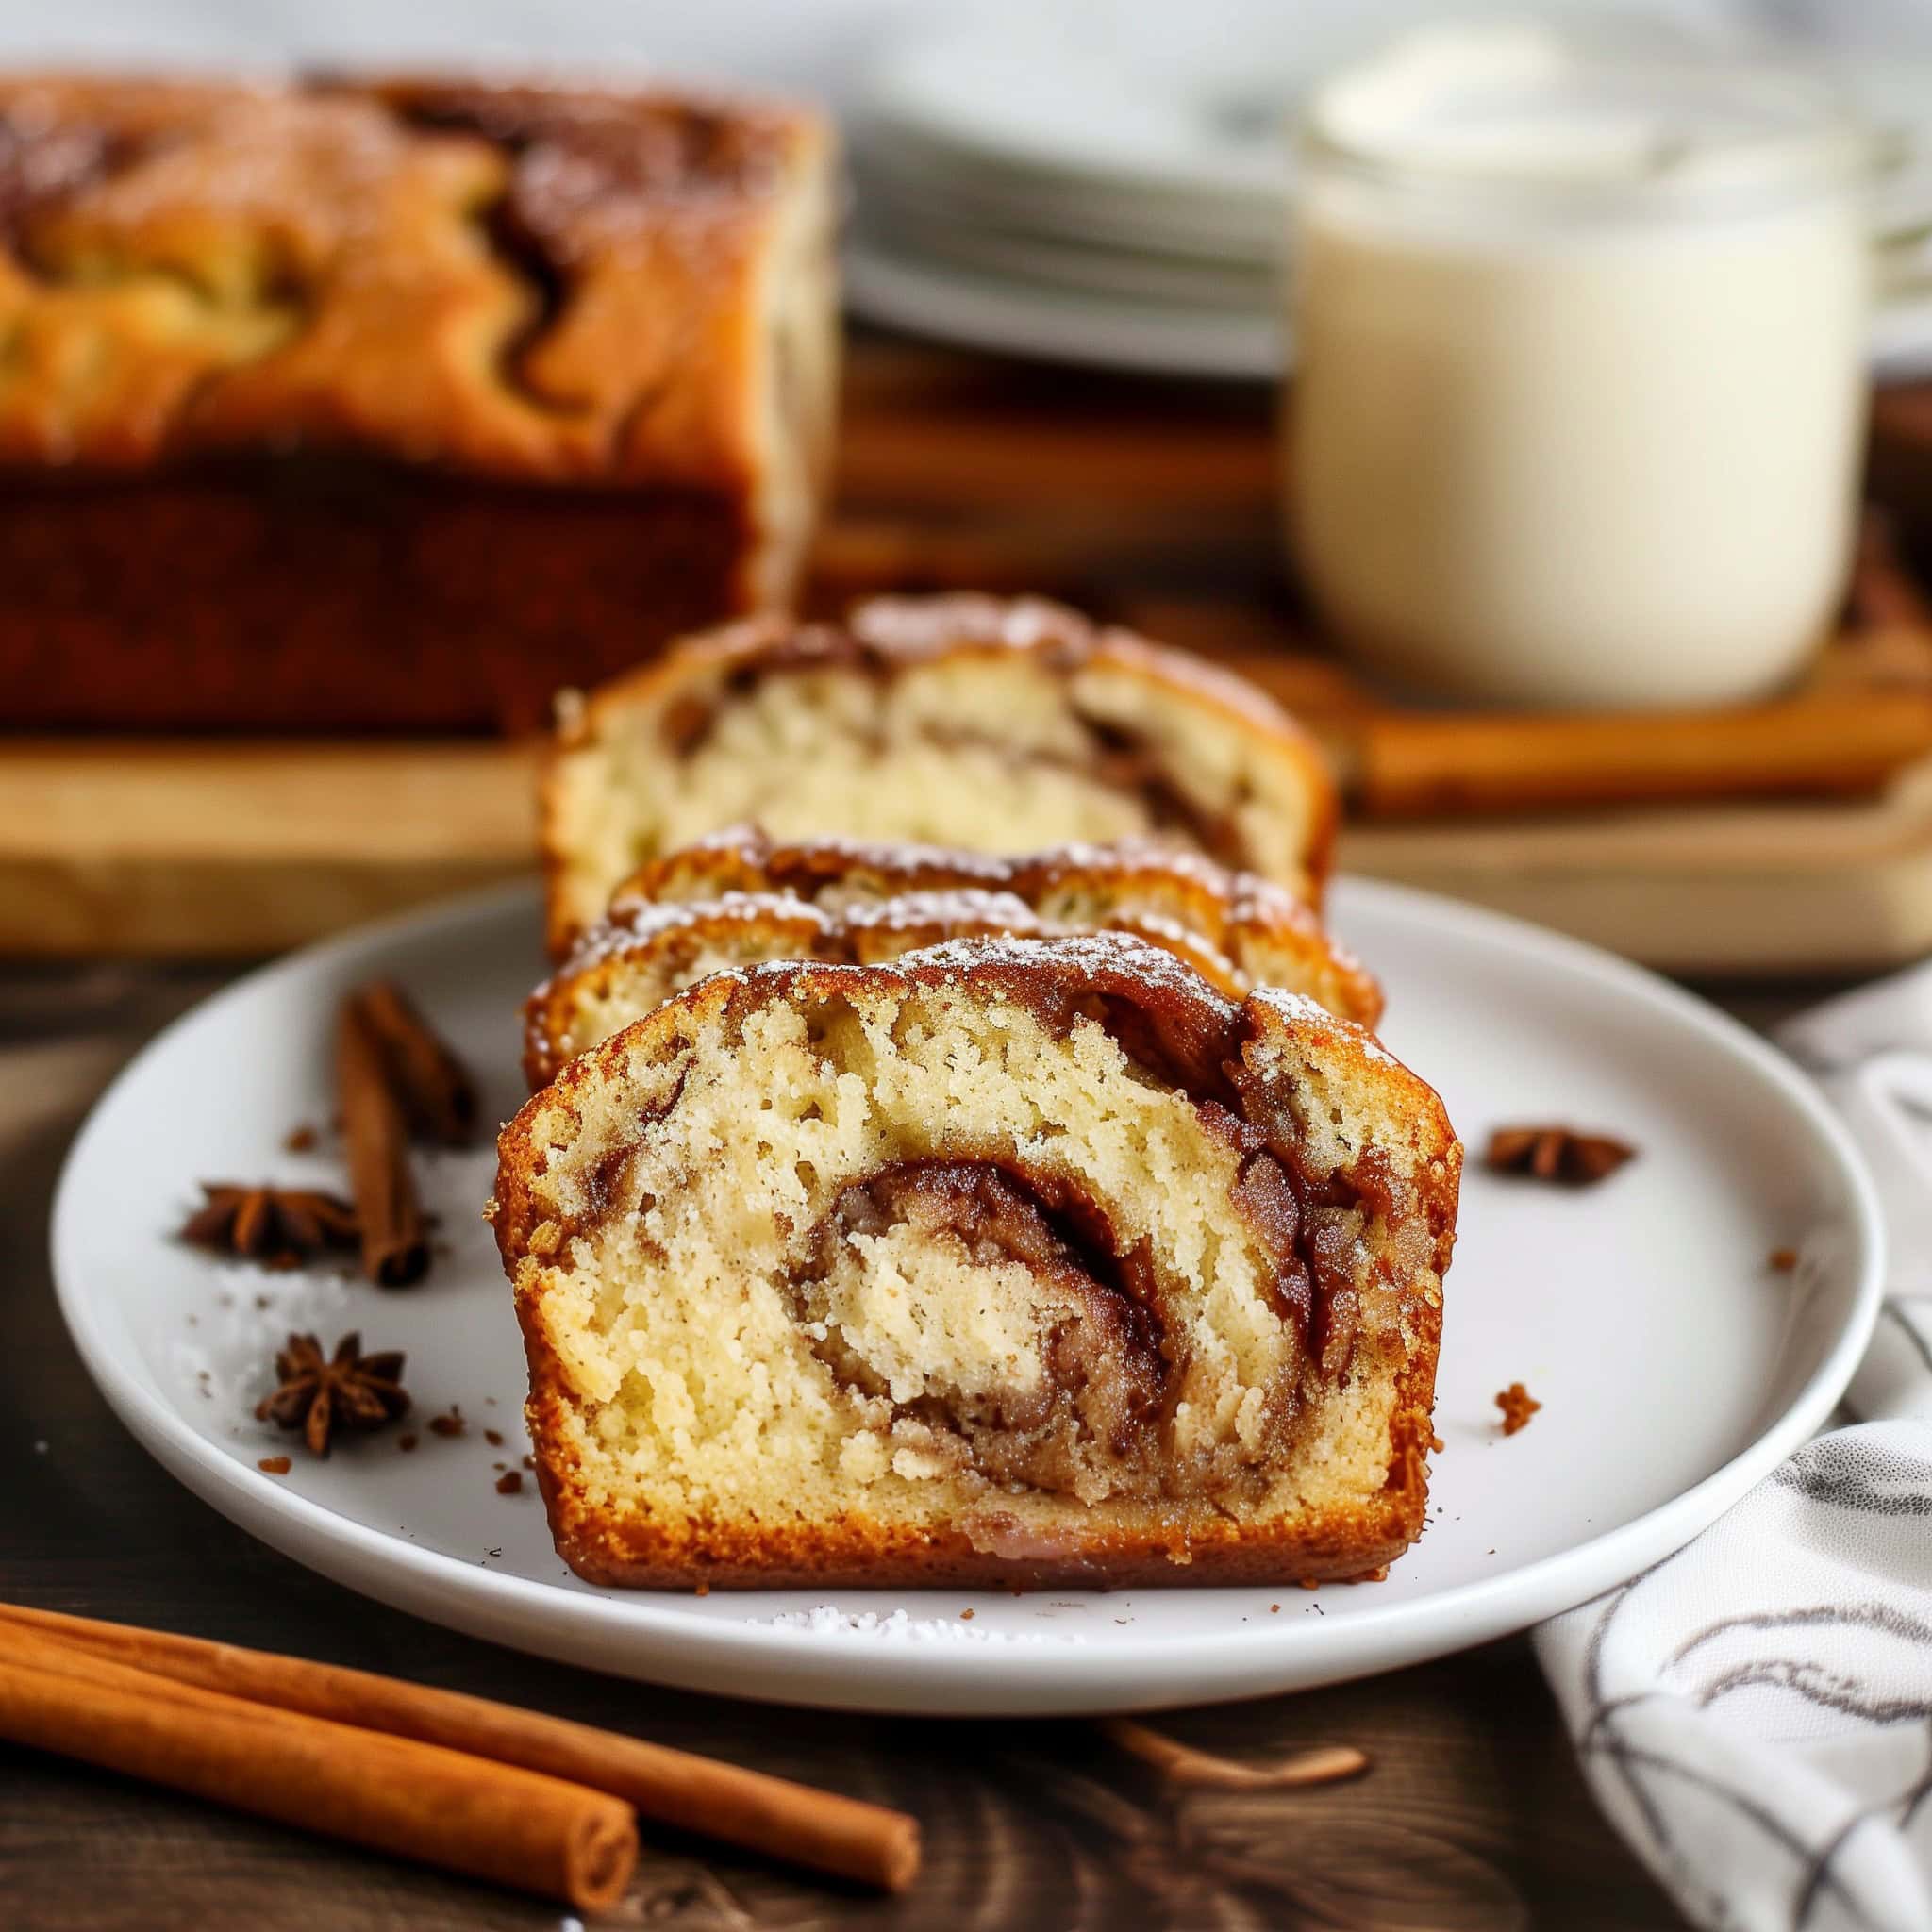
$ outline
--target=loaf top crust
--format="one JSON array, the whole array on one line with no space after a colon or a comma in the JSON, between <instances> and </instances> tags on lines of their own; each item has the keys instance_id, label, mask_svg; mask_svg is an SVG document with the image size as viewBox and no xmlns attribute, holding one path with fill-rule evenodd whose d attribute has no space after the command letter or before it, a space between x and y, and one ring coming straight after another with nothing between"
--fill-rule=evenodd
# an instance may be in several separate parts
<instances>
[{"instance_id":1,"label":"loaf top crust","mask_svg":"<svg viewBox=\"0 0 1932 1932\"><path fill-rule=\"evenodd\" d=\"M365 454L508 480L746 490L773 434L774 278L795 274L829 228L830 139L816 117L786 108L670 93L411 79L238 83L16 75L0 85L0 466L127 470L169 459L313 448Z\"/></svg>"}]
</instances>

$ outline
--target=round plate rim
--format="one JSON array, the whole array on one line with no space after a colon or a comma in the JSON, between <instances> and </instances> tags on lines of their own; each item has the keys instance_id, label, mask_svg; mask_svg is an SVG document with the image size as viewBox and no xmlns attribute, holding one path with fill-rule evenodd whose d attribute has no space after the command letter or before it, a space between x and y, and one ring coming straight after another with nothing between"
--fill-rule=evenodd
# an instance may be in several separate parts
<instances>
[{"instance_id":1,"label":"round plate rim","mask_svg":"<svg viewBox=\"0 0 1932 1932\"><path fill-rule=\"evenodd\" d=\"M818 1707L905 1713L1073 1715L1234 1700L1348 1678L1434 1657L1517 1631L1603 1592L1687 1542L1811 1436L1831 1413L1867 1347L1882 1301L1885 1234L1874 1185L1846 1129L1795 1063L1721 1010L1641 967L1529 922L1387 881L1347 878L1344 896L1553 959L1715 1039L1764 1078L1811 1130L1848 1195L1857 1280L1840 1330L1793 1400L1727 1463L1635 1520L1500 1575L1357 1613L1312 1630L1303 1624L1221 1632L1211 1647L1177 1636L1003 1647L865 1644L766 1624L690 1618L641 1592L575 1592L409 1544L288 1490L273 1489L196 1430L119 1357L71 1254L88 1151L120 1096L168 1044L277 978L295 978L451 928L510 917L535 894L528 880L448 899L354 929L261 966L182 1014L142 1048L98 1098L66 1154L53 1201L49 1241L58 1305L89 1374L122 1422L171 1474L245 1531L349 1588L473 1635L643 1680ZM1178 1687L1158 1681L1184 1641L1194 1645Z\"/></svg>"}]
</instances>

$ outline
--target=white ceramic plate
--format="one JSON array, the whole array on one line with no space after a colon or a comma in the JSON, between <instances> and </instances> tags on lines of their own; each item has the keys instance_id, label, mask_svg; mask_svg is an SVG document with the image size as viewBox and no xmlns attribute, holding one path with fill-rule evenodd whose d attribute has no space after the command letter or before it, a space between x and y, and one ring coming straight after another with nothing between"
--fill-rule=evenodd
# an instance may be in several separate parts
<instances>
[{"instance_id":1,"label":"white ceramic plate","mask_svg":"<svg viewBox=\"0 0 1932 1932\"><path fill-rule=\"evenodd\" d=\"M1291 134L1311 89L1326 75L1432 19L1420 0L1352 0L1348 7L1284 8L1277 0L1191 0L1187 8L1120 7L1108 0L985 0L893 35L861 78L858 119L862 149L876 142L891 167L920 170L973 203L1091 241L1108 234L1124 247L1240 250L1261 262L1274 255L1293 165ZM1932 61L1901 47L1880 58L1798 35L1763 37L1763 23L1694 24L1641 16L1618 21L1614 41L1661 54L1752 48L1812 68L1847 98L1877 139L1885 163L1874 211L1874 240L1892 241L1932 218ZM1537 9L1561 33L1564 14L1580 15L1591 39L1606 29L1598 0L1544 0Z\"/></svg>"},{"instance_id":2,"label":"white ceramic plate","mask_svg":"<svg viewBox=\"0 0 1932 1932\"><path fill-rule=\"evenodd\" d=\"M954 175L1032 207L1043 192L1072 212L1116 214L1142 234L1204 224L1266 250L1275 228L1286 168L1287 130L1298 101L1314 80L1376 42L1377 22L1358 17L1364 0L1346 10L1282 8L1277 0L1192 0L1185 8L1108 5L1108 0L986 0L920 23L894 38L876 57L861 84L862 125ZM1368 15L1413 10L1371 0Z\"/></svg>"},{"instance_id":3,"label":"white ceramic plate","mask_svg":"<svg viewBox=\"0 0 1932 1932\"><path fill-rule=\"evenodd\" d=\"M1770 1048L1701 1003L1607 956L1526 925L1390 886L1343 881L1334 894L1337 924L1386 978L1391 1045L1435 1082L1473 1144L1494 1124L1557 1118L1628 1137L1642 1155L1601 1188L1574 1194L1469 1172L1448 1296L1429 1528L1384 1584L1354 1587L1035 1593L799 1591L694 1596L593 1590L569 1576L552 1550L537 1497L495 1492L496 1467L523 1455L519 1339L481 1208L493 1171L487 1151L429 1161L425 1191L452 1250L421 1289L391 1295L322 1271L284 1276L212 1260L170 1240L202 1177L338 1182L335 1150L279 1152L291 1125L326 1120L330 1014L342 989L376 972L399 976L485 1076L489 1107L506 1115L518 1102L515 1006L541 966L534 893L524 889L471 899L296 955L244 980L182 1019L135 1060L102 1101L73 1149L56 1204L52 1247L62 1311L92 1375L137 1438L187 1484L254 1535L345 1584L430 1619L515 1646L646 1679L787 1702L929 1713L1067 1713L1169 1706L1271 1692L1410 1663L1521 1627L1613 1585L1692 1537L1824 1422L1864 1347L1878 1304L1881 1237L1872 1191L1843 1133L1802 1077ZM256 1466L291 1442L252 1418L274 1344L290 1325L408 1349L421 1447L378 1435L275 1478ZM1545 1405L1525 1432L1503 1439L1492 1395L1519 1379ZM421 1421L457 1402L470 1422L462 1438L432 1436ZM773 1623L824 1605L844 1619L828 1630ZM1801 1251L1795 1273L1774 1272L1766 1257L1785 1245ZM903 1629L854 1627L904 1611Z\"/></svg>"},{"instance_id":4,"label":"white ceramic plate","mask_svg":"<svg viewBox=\"0 0 1932 1932\"><path fill-rule=\"evenodd\" d=\"M1190 253L1153 253L1040 233L993 222L960 219L945 197L926 195L918 186L882 176L866 176L861 187L864 234L879 250L958 267L967 274L1017 280L1035 289L1066 291L1076 297L1240 314L1271 320L1282 308L1278 269L1273 259L1225 260Z\"/></svg>"},{"instance_id":5,"label":"white ceramic plate","mask_svg":"<svg viewBox=\"0 0 1932 1932\"><path fill-rule=\"evenodd\" d=\"M1128 300L1002 276L895 249L864 226L846 243L843 285L850 310L865 319L930 339L1005 355L1082 366L1215 379L1271 380L1281 374L1288 359L1282 324L1273 316Z\"/></svg>"},{"instance_id":6,"label":"white ceramic plate","mask_svg":"<svg viewBox=\"0 0 1932 1932\"><path fill-rule=\"evenodd\" d=\"M1291 131L1300 102L1320 75L1427 15L1413 0L1357 0L1349 8L1283 8L1276 0L1193 0L1185 8L1112 8L1104 0L1004 0L920 23L888 44L863 80L856 131L859 234L849 254L848 291L857 314L941 341L1046 360L1214 378L1273 379L1292 363L1274 292L1294 170ZM1932 69L1923 58L1857 59L1826 47L1808 52L1856 103L1888 154L1874 225L1881 278L1869 355L1877 378L1898 381L1932 371ZM1683 25L1646 19L1630 30L1669 44L1685 40ZM1545 0L1543 13L1593 12L1590 0Z\"/></svg>"},{"instance_id":7,"label":"white ceramic plate","mask_svg":"<svg viewBox=\"0 0 1932 1932\"><path fill-rule=\"evenodd\" d=\"M844 281L847 305L860 318L930 339L1003 355L1082 366L1224 380L1274 380L1292 371L1293 344L1283 318L1271 310L1151 298L1152 284L1166 271L1158 259L1123 257L1113 267L1110 289L1091 272L1075 280L1076 262L1063 250L1054 276L1012 273L1025 244L1004 243L1006 272L965 259L978 238L968 232L941 250L911 250L891 241L882 224L867 224L862 218L846 247ZM1887 296L1873 314L1868 347L1872 375L1876 381L1910 381L1932 372L1932 249L1886 258Z\"/></svg>"},{"instance_id":8,"label":"white ceramic plate","mask_svg":"<svg viewBox=\"0 0 1932 1932\"><path fill-rule=\"evenodd\" d=\"M848 308L865 320L939 341L1014 357L1078 366L1222 380L1272 381L1293 370L1293 345L1284 319L1273 310L1151 298L1149 291L1166 266L1158 258L1122 256L1106 276L1087 272L1063 249L1052 275L1015 273L1024 244L1004 243L1004 272L964 259L970 252L991 256L974 233L915 250L891 240L883 223L867 223L861 207L858 227L844 250L844 285ZM1881 258L1886 295L1872 316L1867 354L1873 377L1883 382L1915 380L1932 372L1932 249L1923 244Z\"/></svg>"}]
</instances>

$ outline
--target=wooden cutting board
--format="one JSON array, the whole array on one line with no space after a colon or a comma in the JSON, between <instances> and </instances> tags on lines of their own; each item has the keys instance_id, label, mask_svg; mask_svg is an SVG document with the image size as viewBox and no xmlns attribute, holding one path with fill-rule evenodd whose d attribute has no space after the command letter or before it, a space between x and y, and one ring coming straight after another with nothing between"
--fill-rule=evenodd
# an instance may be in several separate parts
<instances>
[{"instance_id":1,"label":"wooden cutting board","mask_svg":"<svg viewBox=\"0 0 1932 1932\"><path fill-rule=\"evenodd\" d=\"M822 609L879 588L1043 590L1230 663L1273 690L1324 738L1351 791L1343 866L1497 906L1685 974L1773 974L1874 969L1932 948L1932 620L1910 573L1888 545L1867 557L1850 621L1798 692L1774 706L1659 720L1544 719L1402 710L1357 684L1315 639L1281 566L1273 411L1255 391L1128 383L870 342L854 357L837 511L822 543L808 600ZM15 741L0 750L0 947L18 953L254 954L293 944L362 919L525 871L531 862L531 746L468 741ZM1908 538L1932 525L1932 389L1881 397L1874 476Z\"/></svg>"},{"instance_id":2,"label":"wooden cutting board","mask_svg":"<svg viewBox=\"0 0 1932 1932\"><path fill-rule=\"evenodd\" d=\"M0 945L25 955L266 953L442 895L528 873L533 859L528 797L534 759L528 747L401 743L376 747L152 746L18 749L0 758ZM1495 818L1450 824L1356 823L1343 829L1340 861L1345 869L1442 891L1563 929L1685 974L1766 975L1871 971L1932 950L1932 760L1910 769L1871 801L1718 805Z\"/></svg>"}]
</instances>

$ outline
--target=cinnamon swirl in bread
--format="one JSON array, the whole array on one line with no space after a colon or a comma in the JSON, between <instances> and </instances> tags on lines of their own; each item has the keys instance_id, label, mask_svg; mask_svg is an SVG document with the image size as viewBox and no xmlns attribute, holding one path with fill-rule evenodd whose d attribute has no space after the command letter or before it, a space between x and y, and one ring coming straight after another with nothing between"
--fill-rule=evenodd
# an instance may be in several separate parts
<instances>
[{"instance_id":1,"label":"cinnamon swirl in bread","mask_svg":"<svg viewBox=\"0 0 1932 1932\"><path fill-rule=\"evenodd\" d=\"M583 936L564 966L525 1003L525 1070L533 1089L550 1081L567 1061L712 971L784 958L872 963L954 938L1005 934L1052 936L1111 929L1137 933L1188 961L1223 992L1238 997L1263 984L1303 991L1331 1010L1373 1027L1381 1011L1380 990L1363 967L1328 939L1315 916L1288 891L1250 874L1231 874L1197 855L1136 842L1113 848L1066 847L1012 859L917 845L865 845L831 839L778 845L752 828L736 828L644 866L619 889L605 918Z\"/></svg>"},{"instance_id":2,"label":"cinnamon swirl in bread","mask_svg":"<svg viewBox=\"0 0 1932 1932\"><path fill-rule=\"evenodd\" d=\"M574 1062L503 1131L493 1221L527 1345L535 1460L560 1553L587 1579L646 1586L1279 1582L1367 1575L1401 1554L1423 1527L1443 1274L1453 1242L1461 1152L1436 1095L1356 1024L1277 990L1230 1002L1174 955L1126 935L958 941L880 964L774 963L708 977Z\"/></svg>"},{"instance_id":3,"label":"cinnamon swirl in bread","mask_svg":"<svg viewBox=\"0 0 1932 1932\"><path fill-rule=\"evenodd\" d=\"M541 802L552 946L558 956L604 911L612 889L640 866L725 826L755 822L774 836L913 840L981 852L1018 853L1063 842L1150 837L1272 879L1314 904L1325 874L1336 813L1335 789L1317 747L1264 695L1234 675L1041 601L951 595L872 600L856 608L843 625L804 625L780 617L757 618L696 639L566 708Z\"/></svg>"}]
</instances>

